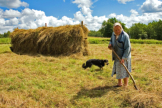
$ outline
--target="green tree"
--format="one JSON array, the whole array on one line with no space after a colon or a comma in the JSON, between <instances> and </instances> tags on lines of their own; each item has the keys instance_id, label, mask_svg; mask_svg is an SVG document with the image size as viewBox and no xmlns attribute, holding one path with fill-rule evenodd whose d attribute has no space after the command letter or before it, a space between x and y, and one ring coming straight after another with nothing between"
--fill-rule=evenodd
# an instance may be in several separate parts
<instances>
[{"instance_id":1,"label":"green tree","mask_svg":"<svg viewBox=\"0 0 162 108\"><path fill-rule=\"evenodd\" d=\"M7 38L5 37L9 37L10 33L10 31L6 32L8 33L4 33L4 37Z\"/></svg>"},{"instance_id":2,"label":"green tree","mask_svg":"<svg viewBox=\"0 0 162 108\"><path fill-rule=\"evenodd\" d=\"M0 38L3 38L4 37L3 34L0 34Z\"/></svg>"},{"instance_id":3,"label":"green tree","mask_svg":"<svg viewBox=\"0 0 162 108\"><path fill-rule=\"evenodd\" d=\"M89 34L88 35L88 36L101 37L102 37L102 35L100 31L90 30Z\"/></svg>"},{"instance_id":4,"label":"green tree","mask_svg":"<svg viewBox=\"0 0 162 108\"><path fill-rule=\"evenodd\" d=\"M162 21L160 19L157 23L156 25L155 23L155 31L157 36L156 37L157 40L162 40Z\"/></svg>"},{"instance_id":5,"label":"green tree","mask_svg":"<svg viewBox=\"0 0 162 108\"><path fill-rule=\"evenodd\" d=\"M148 37L148 39L156 39L157 37L155 30L156 25L155 27L155 25L158 23L154 21L152 22L151 22L147 25L146 30Z\"/></svg>"},{"instance_id":6,"label":"green tree","mask_svg":"<svg viewBox=\"0 0 162 108\"><path fill-rule=\"evenodd\" d=\"M142 32L142 33L137 35L139 35L139 38L143 39L147 39L148 37L147 32Z\"/></svg>"},{"instance_id":7,"label":"green tree","mask_svg":"<svg viewBox=\"0 0 162 108\"><path fill-rule=\"evenodd\" d=\"M101 30L100 28L99 30L103 35L106 25L107 21L106 23L105 19L102 24Z\"/></svg>"},{"instance_id":8,"label":"green tree","mask_svg":"<svg viewBox=\"0 0 162 108\"><path fill-rule=\"evenodd\" d=\"M114 17L114 18L107 19L109 20L106 22L109 22L113 24L117 22L121 22L119 21Z\"/></svg>"},{"instance_id":9,"label":"green tree","mask_svg":"<svg viewBox=\"0 0 162 108\"><path fill-rule=\"evenodd\" d=\"M105 27L104 30L105 28L103 35L103 37L111 37L113 30L113 24L109 22L108 22Z\"/></svg>"},{"instance_id":10,"label":"green tree","mask_svg":"<svg viewBox=\"0 0 162 108\"><path fill-rule=\"evenodd\" d=\"M145 30L147 26L144 24L140 23L136 23L132 25L130 29L129 27L129 35L132 37L130 38L138 39L142 37L140 36L147 34L147 32ZM143 36L146 37L148 36Z\"/></svg>"},{"instance_id":11,"label":"green tree","mask_svg":"<svg viewBox=\"0 0 162 108\"><path fill-rule=\"evenodd\" d=\"M106 21L103 21L101 29L99 30L103 35L103 37L111 37L113 30L113 24L117 22L119 22L122 26L124 30L127 29L124 23L123 23L115 18L111 18Z\"/></svg>"}]
</instances>

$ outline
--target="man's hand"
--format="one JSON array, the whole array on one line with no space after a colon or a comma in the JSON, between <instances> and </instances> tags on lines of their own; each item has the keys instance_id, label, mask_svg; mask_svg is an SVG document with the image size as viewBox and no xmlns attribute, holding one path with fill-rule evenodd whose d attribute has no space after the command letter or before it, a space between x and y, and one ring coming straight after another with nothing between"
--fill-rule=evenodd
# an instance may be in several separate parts
<instances>
[{"instance_id":1,"label":"man's hand","mask_svg":"<svg viewBox=\"0 0 162 108\"><path fill-rule=\"evenodd\" d=\"M113 45L109 44L108 49L110 49L111 51L112 46Z\"/></svg>"},{"instance_id":2,"label":"man's hand","mask_svg":"<svg viewBox=\"0 0 162 108\"><path fill-rule=\"evenodd\" d=\"M121 62L122 65L124 63L124 59L122 59Z\"/></svg>"}]
</instances>

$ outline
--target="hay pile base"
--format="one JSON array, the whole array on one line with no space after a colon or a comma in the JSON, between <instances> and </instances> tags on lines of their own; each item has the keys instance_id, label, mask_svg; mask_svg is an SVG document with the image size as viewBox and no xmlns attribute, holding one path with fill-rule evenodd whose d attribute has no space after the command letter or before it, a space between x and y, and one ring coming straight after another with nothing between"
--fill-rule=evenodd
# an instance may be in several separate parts
<instances>
[{"instance_id":1,"label":"hay pile base","mask_svg":"<svg viewBox=\"0 0 162 108\"><path fill-rule=\"evenodd\" d=\"M27 30L23 29L16 29L11 33L10 38L11 36L11 41L13 52L20 54L34 54L53 55L57 55L55 56L62 55L69 55L79 53L83 55L89 55L88 46L88 41L87 39L89 30L83 25L83 27L80 26L82 25L65 25L67 26L53 27L40 27L36 29L31 29Z\"/></svg>"}]
</instances>

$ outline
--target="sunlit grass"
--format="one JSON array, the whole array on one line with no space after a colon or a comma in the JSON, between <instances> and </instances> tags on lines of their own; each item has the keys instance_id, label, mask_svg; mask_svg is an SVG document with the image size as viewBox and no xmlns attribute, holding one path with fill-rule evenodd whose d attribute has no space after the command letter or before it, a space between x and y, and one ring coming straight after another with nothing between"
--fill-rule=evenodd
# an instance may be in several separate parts
<instances>
[{"instance_id":1,"label":"sunlit grass","mask_svg":"<svg viewBox=\"0 0 162 108\"><path fill-rule=\"evenodd\" d=\"M115 77L111 77L111 73L113 65L113 62L111 56L111 51L107 49L108 44L90 44L89 47L91 54L90 56L76 56L78 55L56 57L39 55L32 56L30 55L19 55L12 52L9 50L10 44L1 44L0 47L0 107L58 107L62 108L67 107L71 108L84 107L96 108L119 107L162 107L161 100L162 102L162 92L161 94L162 86L162 63L162 45L150 44L132 44L132 71L131 75L133 76L138 87L139 91L135 90L133 86L133 82L129 78L129 85L127 89L123 87L119 88L112 87L118 83ZM103 70L99 70L99 68L93 65L92 68L86 70L82 69L82 65L87 60L92 58L99 59L109 59L109 65L105 66Z\"/></svg>"},{"instance_id":2,"label":"sunlit grass","mask_svg":"<svg viewBox=\"0 0 162 108\"><path fill-rule=\"evenodd\" d=\"M11 40L10 38L0 38L0 44L10 44Z\"/></svg>"}]
</instances>

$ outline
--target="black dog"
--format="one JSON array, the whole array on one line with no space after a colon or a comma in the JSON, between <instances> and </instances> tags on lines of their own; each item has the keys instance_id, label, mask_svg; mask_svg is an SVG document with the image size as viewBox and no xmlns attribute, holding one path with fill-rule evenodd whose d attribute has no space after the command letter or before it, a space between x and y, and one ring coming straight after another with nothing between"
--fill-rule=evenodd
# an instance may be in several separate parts
<instances>
[{"instance_id":1,"label":"black dog","mask_svg":"<svg viewBox=\"0 0 162 108\"><path fill-rule=\"evenodd\" d=\"M91 59L87 61L86 60L86 65L84 62L82 66L85 70L88 66L89 68L93 65L97 65L95 66L101 67L99 68L103 70L103 68L104 66L109 64L107 59L103 60L97 59Z\"/></svg>"}]
</instances>

